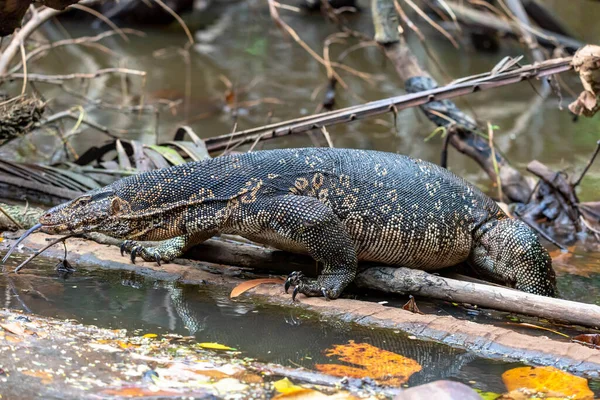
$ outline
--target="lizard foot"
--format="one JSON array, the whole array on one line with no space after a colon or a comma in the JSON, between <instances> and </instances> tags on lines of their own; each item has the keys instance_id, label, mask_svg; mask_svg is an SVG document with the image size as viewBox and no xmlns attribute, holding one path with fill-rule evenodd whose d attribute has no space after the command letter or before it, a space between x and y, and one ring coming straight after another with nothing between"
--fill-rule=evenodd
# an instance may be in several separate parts
<instances>
[{"instance_id":1,"label":"lizard foot","mask_svg":"<svg viewBox=\"0 0 600 400\"><path fill-rule=\"evenodd\" d=\"M292 294L292 301L295 301L298 293L301 293L307 296L321 296L328 300L338 296L331 296L332 290L326 288L320 285L317 280L306 278L302 272L296 271L290 273L284 285L286 294L291 286L295 287Z\"/></svg>"},{"instance_id":2,"label":"lizard foot","mask_svg":"<svg viewBox=\"0 0 600 400\"><path fill-rule=\"evenodd\" d=\"M122 243L120 247L120 251L122 256L126 253L130 254L131 263L135 264L135 260L137 256L141 257L145 261L155 261L160 267L162 258L160 252L155 248L147 248L143 246L135 241L127 240Z\"/></svg>"}]
</instances>

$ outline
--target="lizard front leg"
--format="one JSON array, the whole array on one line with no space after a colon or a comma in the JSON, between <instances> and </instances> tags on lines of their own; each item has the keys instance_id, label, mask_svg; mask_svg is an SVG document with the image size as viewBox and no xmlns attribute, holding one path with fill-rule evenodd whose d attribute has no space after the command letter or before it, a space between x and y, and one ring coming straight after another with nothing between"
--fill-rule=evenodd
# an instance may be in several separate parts
<instances>
[{"instance_id":1,"label":"lizard front leg","mask_svg":"<svg viewBox=\"0 0 600 400\"><path fill-rule=\"evenodd\" d=\"M292 241L305 248L314 259L324 264L324 269L317 279L305 278L301 272L293 272L288 278L285 285L286 292L292 286L294 287L293 300L299 292L307 296L322 296L328 299L334 299L339 297L345 287L354 280L357 268L357 256L354 244L344 225L331 209L313 197L296 196L283 196L266 200L262 210L269 212L270 216L267 229L285 240Z\"/></svg>"},{"instance_id":2,"label":"lizard front leg","mask_svg":"<svg viewBox=\"0 0 600 400\"><path fill-rule=\"evenodd\" d=\"M133 264L135 264L135 260L137 256L141 257L144 261L156 261L160 267L161 262L169 262L182 255L190 248L205 241L214 235L214 233L205 233L197 233L179 236L163 241L156 247L147 247L136 241L131 240L127 240L122 243L120 249L122 254L129 253Z\"/></svg>"}]
</instances>

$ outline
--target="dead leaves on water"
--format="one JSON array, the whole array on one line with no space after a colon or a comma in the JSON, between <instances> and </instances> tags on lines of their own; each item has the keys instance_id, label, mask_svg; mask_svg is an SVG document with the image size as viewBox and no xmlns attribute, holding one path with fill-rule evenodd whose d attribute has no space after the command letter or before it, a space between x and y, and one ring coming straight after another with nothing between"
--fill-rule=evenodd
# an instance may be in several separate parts
<instances>
[{"instance_id":1,"label":"dead leaves on water","mask_svg":"<svg viewBox=\"0 0 600 400\"><path fill-rule=\"evenodd\" d=\"M287 378L284 378L273 383L273 387L278 394L272 400L319 400L323 399L328 400L358 400L358 398L346 392L340 392L330 395L321 392L314 389L300 386L295 384Z\"/></svg>"},{"instance_id":2,"label":"dead leaves on water","mask_svg":"<svg viewBox=\"0 0 600 400\"><path fill-rule=\"evenodd\" d=\"M356 343L351 339L348 344L342 345L336 345L332 348L327 350L326 355L329 357L337 356L339 360L353 365L331 364L317 364L315 367L320 371L332 375L342 377L364 378L368 377L373 379L379 384L391 386L399 386L404 383L415 373L421 371L422 368L420 364L414 360L392 352L384 350L367 343Z\"/></svg>"},{"instance_id":3,"label":"dead leaves on water","mask_svg":"<svg viewBox=\"0 0 600 400\"><path fill-rule=\"evenodd\" d=\"M544 367L521 367L512 369L507 371L502 374L502 379L509 393L499 398L502 399L512 399L516 400L538 398L546 398L582 400L590 400L594 399L594 393L590 390L586 379L578 377L550 366ZM539 395L543 393L543 397Z\"/></svg>"}]
</instances>

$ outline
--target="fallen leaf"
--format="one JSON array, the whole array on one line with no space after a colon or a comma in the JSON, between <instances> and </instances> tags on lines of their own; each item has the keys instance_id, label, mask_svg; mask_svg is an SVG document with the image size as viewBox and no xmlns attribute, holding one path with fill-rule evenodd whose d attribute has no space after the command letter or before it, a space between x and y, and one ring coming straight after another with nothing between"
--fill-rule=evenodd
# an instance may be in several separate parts
<instances>
[{"instance_id":1,"label":"fallen leaf","mask_svg":"<svg viewBox=\"0 0 600 400\"><path fill-rule=\"evenodd\" d=\"M41 379L42 384L47 384L52 383L53 379L53 376L47 372L41 370L37 371L33 370L24 370L20 372L25 375L30 376Z\"/></svg>"},{"instance_id":2,"label":"fallen leaf","mask_svg":"<svg viewBox=\"0 0 600 400\"><path fill-rule=\"evenodd\" d=\"M259 285L264 284L283 284L284 280L277 278L263 278L259 279L256 279L243 282L235 287L230 294L230 298L234 298Z\"/></svg>"},{"instance_id":3,"label":"fallen leaf","mask_svg":"<svg viewBox=\"0 0 600 400\"><path fill-rule=\"evenodd\" d=\"M287 377L280 380L273 382L273 385L274 389L280 393L285 394L297 392L305 390L303 387L293 384Z\"/></svg>"},{"instance_id":4,"label":"fallen leaf","mask_svg":"<svg viewBox=\"0 0 600 400\"><path fill-rule=\"evenodd\" d=\"M367 343L356 343L351 339L347 345L336 345L332 349L328 349L326 355L329 357L336 355L342 361L360 366L358 367L341 365L337 364L318 364L315 366L319 371L336 376L347 376L357 378L369 377L374 379L377 383L395 386L398 386L404 383L416 372L421 371L422 367L414 360L389 351L378 348Z\"/></svg>"},{"instance_id":5,"label":"fallen leaf","mask_svg":"<svg viewBox=\"0 0 600 400\"><path fill-rule=\"evenodd\" d=\"M578 377L550 366L543 367L522 367L516 368L506 371L502 374L502 379L508 391L512 391L524 388L542 393L548 393L553 392L553 394L559 393L563 396L568 396L569 398L581 400L592 400L594 396L593 392L589 389L588 384L586 379Z\"/></svg>"},{"instance_id":6,"label":"fallen leaf","mask_svg":"<svg viewBox=\"0 0 600 400\"><path fill-rule=\"evenodd\" d=\"M597 346L600 346L600 334L581 334L572 338L573 340L582 342L590 344Z\"/></svg>"},{"instance_id":7,"label":"fallen leaf","mask_svg":"<svg viewBox=\"0 0 600 400\"><path fill-rule=\"evenodd\" d=\"M548 252L552 259L553 263L553 264L557 262L567 262L571 259L576 246L569 246L568 248L567 246L567 251L563 251L562 249L556 249L552 251Z\"/></svg>"},{"instance_id":8,"label":"fallen leaf","mask_svg":"<svg viewBox=\"0 0 600 400\"><path fill-rule=\"evenodd\" d=\"M411 295L407 303L403 305L402 309L412 312L412 313L423 314L419 309L413 296Z\"/></svg>"},{"instance_id":9,"label":"fallen leaf","mask_svg":"<svg viewBox=\"0 0 600 400\"><path fill-rule=\"evenodd\" d=\"M8 323L6 324L0 323L0 327L4 330L19 336L23 336L25 333L25 329L19 324L12 322L13 323Z\"/></svg>"},{"instance_id":10,"label":"fallen leaf","mask_svg":"<svg viewBox=\"0 0 600 400\"><path fill-rule=\"evenodd\" d=\"M205 342L206 343L201 343L197 344L202 348L216 350L235 350L237 349L233 348L217 343L213 343Z\"/></svg>"},{"instance_id":11,"label":"fallen leaf","mask_svg":"<svg viewBox=\"0 0 600 400\"><path fill-rule=\"evenodd\" d=\"M153 333L150 333L143 335L143 338L155 338L159 335Z\"/></svg>"},{"instance_id":12,"label":"fallen leaf","mask_svg":"<svg viewBox=\"0 0 600 400\"><path fill-rule=\"evenodd\" d=\"M261 383L265 380L259 375L245 371L241 371L241 372L234 374L233 377L245 383Z\"/></svg>"}]
</instances>

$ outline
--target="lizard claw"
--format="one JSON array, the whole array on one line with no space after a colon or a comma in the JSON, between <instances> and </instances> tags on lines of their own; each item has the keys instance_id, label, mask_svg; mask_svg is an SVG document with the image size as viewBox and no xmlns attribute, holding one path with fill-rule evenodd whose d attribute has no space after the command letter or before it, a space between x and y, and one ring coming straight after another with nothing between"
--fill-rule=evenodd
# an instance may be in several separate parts
<instances>
[{"instance_id":1,"label":"lizard claw","mask_svg":"<svg viewBox=\"0 0 600 400\"><path fill-rule=\"evenodd\" d=\"M120 248L120 252L121 256L124 256L124 254L126 250L126 241L125 241L121 243Z\"/></svg>"},{"instance_id":2,"label":"lizard claw","mask_svg":"<svg viewBox=\"0 0 600 400\"><path fill-rule=\"evenodd\" d=\"M138 246L135 246L131 251L131 261L134 265L135 264L135 260L138 250Z\"/></svg>"},{"instance_id":3,"label":"lizard claw","mask_svg":"<svg viewBox=\"0 0 600 400\"><path fill-rule=\"evenodd\" d=\"M299 286L295 286L293 291L292 298L292 302L295 302L296 301L296 297L299 291Z\"/></svg>"},{"instance_id":4,"label":"lizard claw","mask_svg":"<svg viewBox=\"0 0 600 400\"><path fill-rule=\"evenodd\" d=\"M321 288L321 292L326 301L329 301L330 299L327 293L327 292L326 288L322 287Z\"/></svg>"},{"instance_id":5,"label":"lizard claw","mask_svg":"<svg viewBox=\"0 0 600 400\"><path fill-rule=\"evenodd\" d=\"M156 262L159 265L157 266L161 266L161 257L158 251L154 251L153 254L154 257Z\"/></svg>"}]
</instances>

